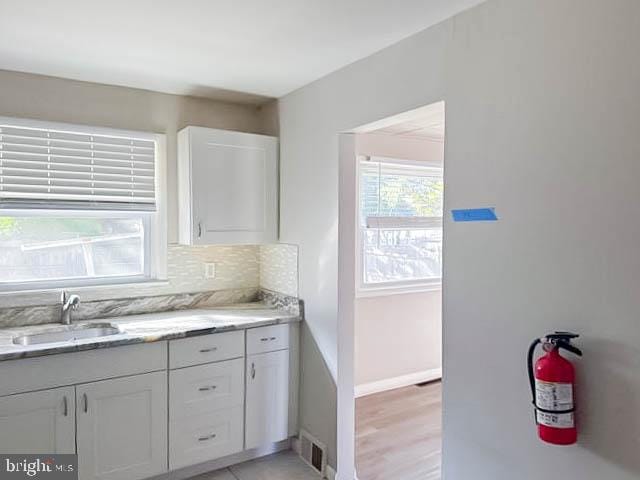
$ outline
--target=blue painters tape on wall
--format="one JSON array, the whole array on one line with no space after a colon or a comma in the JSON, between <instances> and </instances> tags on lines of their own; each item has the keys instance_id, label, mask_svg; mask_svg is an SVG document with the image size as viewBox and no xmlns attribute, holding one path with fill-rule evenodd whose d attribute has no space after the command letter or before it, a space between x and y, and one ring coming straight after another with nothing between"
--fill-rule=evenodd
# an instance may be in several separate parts
<instances>
[{"instance_id":1,"label":"blue painters tape on wall","mask_svg":"<svg viewBox=\"0 0 640 480\"><path fill-rule=\"evenodd\" d=\"M498 220L494 208L478 208L476 209L464 209L452 210L452 214L454 222L471 222L494 221Z\"/></svg>"}]
</instances>

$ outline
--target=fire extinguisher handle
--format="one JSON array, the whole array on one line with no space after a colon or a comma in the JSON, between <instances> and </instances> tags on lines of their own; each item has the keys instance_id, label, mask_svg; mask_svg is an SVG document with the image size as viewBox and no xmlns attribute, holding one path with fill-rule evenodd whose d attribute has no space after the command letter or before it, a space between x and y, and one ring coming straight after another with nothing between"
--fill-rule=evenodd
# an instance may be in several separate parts
<instances>
[{"instance_id":1,"label":"fire extinguisher handle","mask_svg":"<svg viewBox=\"0 0 640 480\"><path fill-rule=\"evenodd\" d=\"M582 351L578 348L572 345L568 342L562 340L558 340L556 344L558 348L564 349L578 356L582 356L583 355Z\"/></svg>"}]
</instances>

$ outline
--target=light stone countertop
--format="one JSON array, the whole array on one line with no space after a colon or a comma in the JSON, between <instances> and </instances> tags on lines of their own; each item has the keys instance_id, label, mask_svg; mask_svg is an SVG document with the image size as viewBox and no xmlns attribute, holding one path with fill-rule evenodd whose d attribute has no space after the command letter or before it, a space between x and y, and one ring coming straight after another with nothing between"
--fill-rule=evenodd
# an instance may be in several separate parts
<instances>
[{"instance_id":1,"label":"light stone countertop","mask_svg":"<svg viewBox=\"0 0 640 480\"><path fill-rule=\"evenodd\" d=\"M182 338L194 336L277 324L297 322L302 319L299 315L271 307L261 303L249 303L198 309L163 312L74 322L70 328L75 329L87 326L103 326L107 324L117 327L121 332L110 336L30 345L16 345L13 341L17 336L64 331L70 327L55 323L0 329L0 361L88 350Z\"/></svg>"}]
</instances>

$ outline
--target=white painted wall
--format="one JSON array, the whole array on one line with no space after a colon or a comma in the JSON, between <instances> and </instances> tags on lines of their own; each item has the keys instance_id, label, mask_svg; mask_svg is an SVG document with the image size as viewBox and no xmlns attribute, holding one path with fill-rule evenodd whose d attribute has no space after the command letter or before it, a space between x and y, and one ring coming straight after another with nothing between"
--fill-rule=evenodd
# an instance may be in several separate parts
<instances>
[{"instance_id":1,"label":"white painted wall","mask_svg":"<svg viewBox=\"0 0 640 480\"><path fill-rule=\"evenodd\" d=\"M436 291L358 298L356 302L355 327L355 376L356 394L373 392L400 386L404 383L412 384L437 378L442 366L442 352L441 291Z\"/></svg>"},{"instance_id":2,"label":"white painted wall","mask_svg":"<svg viewBox=\"0 0 640 480\"><path fill-rule=\"evenodd\" d=\"M288 95L281 102L283 205L283 234L300 245L301 294L307 301L307 319L316 344L335 373L337 336L337 238L338 132L442 99L447 101L446 208L495 205L501 220L494 224L445 224L444 335L444 480L527 480L560 475L567 479L637 479L640 475L637 400L640 396L640 331L638 327L640 268L637 241L640 236L640 161L640 140L636 126L640 113L640 55L640 3L634 0L493 0ZM549 447L536 440L524 363L525 349L532 338L562 327L580 332L586 356L579 364L580 445L567 448ZM302 407L303 422L315 425L332 419L316 417L315 405L327 403L327 397L305 398ZM352 480L350 450L339 450L339 480ZM350 434L352 413L346 406L341 409L340 431Z\"/></svg>"}]
</instances>

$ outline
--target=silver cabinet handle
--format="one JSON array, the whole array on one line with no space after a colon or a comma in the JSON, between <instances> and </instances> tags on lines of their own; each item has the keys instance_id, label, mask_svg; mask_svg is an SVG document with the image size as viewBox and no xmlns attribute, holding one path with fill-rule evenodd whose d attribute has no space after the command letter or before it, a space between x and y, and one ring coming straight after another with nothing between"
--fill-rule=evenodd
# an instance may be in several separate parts
<instances>
[{"instance_id":1,"label":"silver cabinet handle","mask_svg":"<svg viewBox=\"0 0 640 480\"><path fill-rule=\"evenodd\" d=\"M208 386L200 387L198 390L202 392L205 391L215 390L218 387L215 385L211 385L213 386Z\"/></svg>"},{"instance_id":2,"label":"silver cabinet handle","mask_svg":"<svg viewBox=\"0 0 640 480\"><path fill-rule=\"evenodd\" d=\"M83 394L84 414L88 412L88 398L86 393Z\"/></svg>"},{"instance_id":3,"label":"silver cabinet handle","mask_svg":"<svg viewBox=\"0 0 640 480\"><path fill-rule=\"evenodd\" d=\"M65 417L68 416L68 400L66 394L63 398L63 414Z\"/></svg>"},{"instance_id":4,"label":"silver cabinet handle","mask_svg":"<svg viewBox=\"0 0 640 480\"><path fill-rule=\"evenodd\" d=\"M255 379L256 373L255 367L255 363L252 363L251 368L251 378L254 379Z\"/></svg>"},{"instance_id":5,"label":"silver cabinet handle","mask_svg":"<svg viewBox=\"0 0 640 480\"><path fill-rule=\"evenodd\" d=\"M261 342L274 341L278 338L275 337L264 337L260 339Z\"/></svg>"},{"instance_id":6,"label":"silver cabinet handle","mask_svg":"<svg viewBox=\"0 0 640 480\"><path fill-rule=\"evenodd\" d=\"M198 222L198 238L201 238L202 236L202 223L200 222Z\"/></svg>"},{"instance_id":7,"label":"silver cabinet handle","mask_svg":"<svg viewBox=\"0 0 640 480\"><path fill-rule=\"evenodd\" d=\"M199 436L198 441L205 441L210 440L216 438L216 434L215 433L210 435L200 437Z\"/></svg>"},{"instance_id":8,"label":"silver cabinet handle","mask_svg":"<svg viewBox=\"0 0 640 480\"><path fill-rule=\"evenodd\" d=\"M217 351L218 347L210 347L208 348L207 348L199 350L200 353L208 353Z\"/></svg>"}]
</instances>

